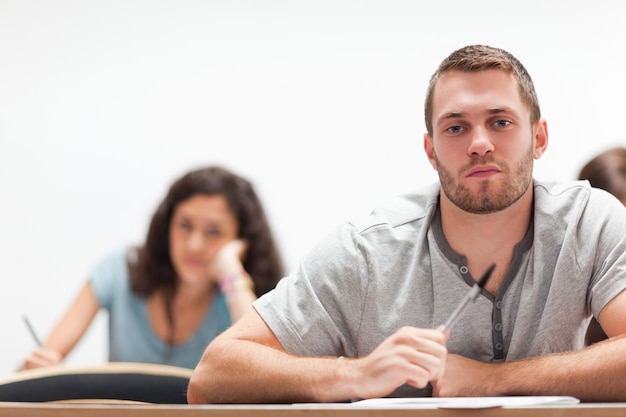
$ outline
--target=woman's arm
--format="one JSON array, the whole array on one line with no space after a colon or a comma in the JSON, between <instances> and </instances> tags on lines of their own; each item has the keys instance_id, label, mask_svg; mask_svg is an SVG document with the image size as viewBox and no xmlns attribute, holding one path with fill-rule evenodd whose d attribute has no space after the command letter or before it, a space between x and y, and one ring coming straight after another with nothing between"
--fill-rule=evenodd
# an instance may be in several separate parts
<instances>
[{"instance_id":1,"label":"woman's arm","mask_svg":"<svg viewBox=\"0 0 626 417\"><path fill-rule=\"evenodd\" d=\"M89 282L87 282L83 287L68 309L64 314L44 343L43 348L38 349L31 353L21 366L20 370L50 366L59 364L77 343L86 331L100 307L99 303Z\"/></svg>"},{"instance_id":2,"label":"woman's arm","mask_svg":"<svg viewBox=\"0 0 626 417\"><path fill-rule=\"evenodd\" d=\"M251 278L245 270L241 260L245 253L247 246L245 242L241 240L234 240L223 246L218 253L212 267L212 272L216 277L219 289L224 295L226 299L231 319L233 323L237 321L246 313L251 309L252 303L257 299L254 289L254 284Z\"/></svg>"}]
</instances>

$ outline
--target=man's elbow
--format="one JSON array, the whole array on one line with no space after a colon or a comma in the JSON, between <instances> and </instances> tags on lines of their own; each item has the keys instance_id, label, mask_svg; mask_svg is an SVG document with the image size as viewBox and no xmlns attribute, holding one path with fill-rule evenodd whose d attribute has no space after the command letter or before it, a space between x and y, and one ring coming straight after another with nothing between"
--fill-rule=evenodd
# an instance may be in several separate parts
<instances>
[{"instance_id":1,"label":"man's elbow","mask_svg":"<svg viewBox=\"0 0 626 417\"><path fill-rule=\"evenodd\" d=\"M221 397L224 393L222 388L225 381L224 379L228 374L228 368L223 366L226 361L224 357L218 354L224 350L220 348L220 339L219 337L210 343L191 375L187 389L187 400L188 404L200 404L221 403L225 399Z\"/></svg>"},{"instance_id":2,"label":"man's elbow","mask_svg":"<svg viewBox=\"0 0 626 417\"><path fill-rule=\"evenodd\" d=\"M197 380L194 376L195 376L195 371L190 380L188 385L187 394L187 400L188 404L202 404L206 403L201 395L201 387Z\"/></svg>"}]
</instances>

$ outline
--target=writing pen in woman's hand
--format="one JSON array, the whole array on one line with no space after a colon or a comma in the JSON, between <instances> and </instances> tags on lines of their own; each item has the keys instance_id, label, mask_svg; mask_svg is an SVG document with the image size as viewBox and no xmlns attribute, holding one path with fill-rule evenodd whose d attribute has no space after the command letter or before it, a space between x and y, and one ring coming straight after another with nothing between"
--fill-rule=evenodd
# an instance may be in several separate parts
<instances>
[{"instance_id":1,"label":"writing pen in woman's hand","mask_svg":"<svg viewBox=\"0 0 626 417\"><path fill-rule=\"evenodd\" d=\"M460 314L470 301L475 301L480 291L484 286L495 268L496 264L494 262L487 270L480 279L480 280L473 285L470 290L460 303L452 313L446 322L441 330L444 334L451 328L458 318Z\"/></svg>"},{"instance_id":2,"label":"writing pen in woman's hand","mask_svg":"<svg viewBox=\"0 0 626 417\"><path fill-rule=\"evenodd\" d=\"M30 333L38 347L42 348L44 346L43 345L41 341L37 335L27 316L25 315L24 314L23 319Z\"/></svg>"}]
</instances>

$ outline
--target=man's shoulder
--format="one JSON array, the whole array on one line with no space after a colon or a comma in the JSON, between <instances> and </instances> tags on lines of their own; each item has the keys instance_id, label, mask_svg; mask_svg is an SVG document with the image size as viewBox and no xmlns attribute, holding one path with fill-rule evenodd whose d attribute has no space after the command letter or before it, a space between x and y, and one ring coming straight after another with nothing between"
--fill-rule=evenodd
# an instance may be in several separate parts
<instances>
[{"instance_id":1,"label":"man's shoulder","mask_svg":"<svg viewBox=\"0 0 626 417\"><path fill-rule=\"evenodd\" d=\"M588 181L584 180L580 180L560 182L554 182L537 180L533 180L533 185L535 193L544 193L551 196L557 196L571 194L588 194L591 187L590 186Z\"/></svg>"},{"instance_id":2,"label":"man's shoulder","mask_svg":"<svg viewBox=\"0 0 626 417\"><path fill-rule=\"evenodd\" d=\"M553 183L534 181L534 194L535 200L534 211L536 220L543 224L549 224L554 228L565 228L569 225L577 224L580 229L585 231L594 230L602 225L606 221L623 223L624 207L616 197L604 190L591 187L587 180L579 180L560 183Z\"/></svg>"},{"instance_id":3,"label":"man's shoulder","mask_svg":"<svg viewBox=\"0 0 626 417\"><path fill-rule=\"evenodd\" d=\"M381 225L385 225L393 228L418 221L429 219L433 211L436 207L438 203L440 188L439 183L435 183L416 190L393 197L383 201L366 216L351 223L360 231Z\"/></svg>"},{"instance_id":4,"label":"man's shoulder","mask_svg":"<svg viewBox=\"0 0 626 417\"><path fill-rule=\"evenodd\" d=\"M535 180L534 185L535 201L541 204L551 204L564 205L571 207L578 205L581 207L593 207L607 205L621 207L615 196L602 189L591 187L590 183L586 180L579 180L564 182L548 182Z\"/></svg>"},{"instance_id":5,"label":"man's shoulder","mask_svg":"<svg viewBox=\"0 0 626 417\"><path fill-rule=\"evenodd\" d=\"M571 208L580 204L584 204L589 198L591 192L591 188L588 182L583 180L560 182L553 182L534 180L533 185L535 204L535 208L549 208L566 207Z\"/></svg>"}]
</instances>

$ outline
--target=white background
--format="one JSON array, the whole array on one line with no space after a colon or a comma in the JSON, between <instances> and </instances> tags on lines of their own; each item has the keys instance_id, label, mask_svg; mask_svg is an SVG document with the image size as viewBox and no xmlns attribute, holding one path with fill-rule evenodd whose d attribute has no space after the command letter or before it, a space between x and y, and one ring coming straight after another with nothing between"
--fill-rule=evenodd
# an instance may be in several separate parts
<instances>
[{"instance_id":1,"label":"white background","mask_svg":"<svg viewBox=\"0 0 626 417\"><path fill-rule=\"evenodd\" d=\"M523 62L534 79L552 140L545 156L536 164L536 178L565 180L574 179L584 162L597 152L626 142L621 126L625 111L624 40L626 36L618 1L539 1L510 2L478 0L423 1L411 0L143 0L0 0L0 375L12 373L34 344L21 319L26 313L43 339L88 276L89 270L99 258L118 246L142 242L150 216L172 181L189 169L208 164L221 164L251 179L263 200L289 269L326 232L346 218L364 215L380 200L437 180L422 150L424 92L430 76L444 56L465 44L484 43L507 49ZM66 364L98 364L106 360L106 316L102 313L67 360Z\"/></svg>"}]
</instances>

